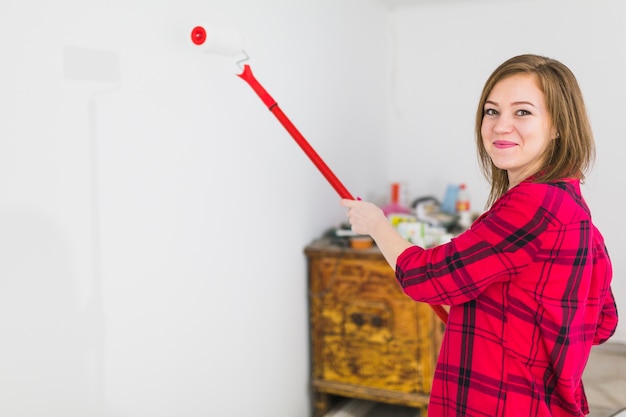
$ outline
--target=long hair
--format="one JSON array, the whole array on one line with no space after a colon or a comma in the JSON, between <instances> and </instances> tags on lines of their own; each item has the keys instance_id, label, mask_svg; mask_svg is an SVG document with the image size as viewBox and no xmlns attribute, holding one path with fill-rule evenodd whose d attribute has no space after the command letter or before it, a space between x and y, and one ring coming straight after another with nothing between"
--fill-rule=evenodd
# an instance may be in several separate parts
<instances>
[{"instance_id":1,"label":"long hair","mask_svg":"<svg viewBox=\"0 0 626 417\"><path fill-rule=\"evenodd\" d=\"M483 89L477 109L475 131L478 157L482 172L492 186L487 204L488 208L509 189L508 171L497 168L493 163L484 146L481 130L485 103L494 86L503 79L516 74L535 74L539 87L545 97L546 106L558 135L557 139L553 140L543 156L543 164L534 175L533 181L538 183L565 178L577 178L584 180L585 174L595 160L595 144L582 93L574 75L567 66L551 58L530 54L526 54L510 58L499 66L488 78Z\"/></svg>"}]
</instances>

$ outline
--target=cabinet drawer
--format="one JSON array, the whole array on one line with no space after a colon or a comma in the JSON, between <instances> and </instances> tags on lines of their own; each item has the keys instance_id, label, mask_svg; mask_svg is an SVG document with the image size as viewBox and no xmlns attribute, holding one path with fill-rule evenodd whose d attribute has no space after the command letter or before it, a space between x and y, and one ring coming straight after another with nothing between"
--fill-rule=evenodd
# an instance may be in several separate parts
<instances>
[{"instance_id":1,"label":"cabinet drawer","mask_svg":"<svg viewBox=\"0 0 626 417\"><path fill-rule=\"evenodd\" d=\"M323 381L330 384L372 388L378 392L382 390L400 394L429 393L437 354L441 340L442 329L438 319L427 305L415 302L405 295L397 283L393 272L378 250L358 251L342 249L329 252L308 250L311 330L313 377L318 384Z\"/></svg>"}]
</instances>

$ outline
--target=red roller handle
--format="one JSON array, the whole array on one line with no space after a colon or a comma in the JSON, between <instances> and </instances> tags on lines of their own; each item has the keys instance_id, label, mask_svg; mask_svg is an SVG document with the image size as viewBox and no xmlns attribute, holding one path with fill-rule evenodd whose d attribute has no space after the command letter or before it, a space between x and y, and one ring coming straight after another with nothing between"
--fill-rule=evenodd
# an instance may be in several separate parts
<instances>
[{"instance_id":1,"label":"red roller handle","mask_svg":"<svg viewBox=\"0 0 626 417\"><path fill-rule=\"evenodd\" d=\"M336 191L340 197L354 200L354 198L341 182L297 129L279 107L276 102L256 79L248 65L244 65L244 70L238 76L247 82L257 94L268 108L282 124L305 153ZM440 319L445 323L447 323L448 313L441 305L431 305L431 307Z\"/></svg>"},{"instance_id":2,"label":"red roller handle","mask_svg":"<svg viewBox=\"0 0 626 417\"><path fill-rule=\"evenodd\" d=\"M247 82L257 94L268 108L282 124L305 153L336 191L340 197L354 200L354 198L332 171L326 164L303 136L279 107L276 102L267 92L255 78L248 64L244 66L244 71L238 76Z\"/></svg>"}]
</instances>

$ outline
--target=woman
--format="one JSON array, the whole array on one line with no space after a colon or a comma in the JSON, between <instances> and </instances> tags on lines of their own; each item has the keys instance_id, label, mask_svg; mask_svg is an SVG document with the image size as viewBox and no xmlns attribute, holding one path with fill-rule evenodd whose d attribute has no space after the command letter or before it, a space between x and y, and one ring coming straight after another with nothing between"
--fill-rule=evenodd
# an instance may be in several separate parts
<instances>
[{"instance_id":1,"label":"woman","mask_svg":"<svg viewBox=\"0 0 626 417\"><path fill-rule=\"evenodd\" d=\"M491 184L489 210L477 219L469 229L448 243L431 249L417 247L404 240L390 224L379 208L368 202L343 199L341 205L348 208L348 216L354 232L370 235L396 273L397 280L407 294L417 301L450 306L450 312L434 378L429 407L429 416L581 416L589 413L581 379L592 345L605 342L614 332L617 324L617 311L610 285L613 269L602 236L593 224L589 210L580 192L580 184L595 155L593 138L581 92L574 76L566 66L556 60L534 55L521 55L507 60L494 71L485 84L477 110L476 136L479 159L484 173Z\"/></svg>"}]
</instances>

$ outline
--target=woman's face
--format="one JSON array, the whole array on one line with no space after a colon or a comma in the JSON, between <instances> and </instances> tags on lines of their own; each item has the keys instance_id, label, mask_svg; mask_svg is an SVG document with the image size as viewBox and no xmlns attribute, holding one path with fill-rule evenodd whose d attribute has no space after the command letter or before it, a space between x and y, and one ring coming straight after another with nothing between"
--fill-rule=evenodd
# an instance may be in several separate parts
<instances>
[{"instance_id":1,"label":"woman's face","mask_svg":"<svg viewBox=\"0 0 626 417\"><path fill-rule=\"evenodd\" d=\"M543 156L550 143L556 136L556 132L546 106L544 93L539 89L535 74L516 74L500 80L493 88L486 100L481 128L484 147L496 167L507 171L511 188L535 173L543 166Z\"/></svg>"}]
</instances>

